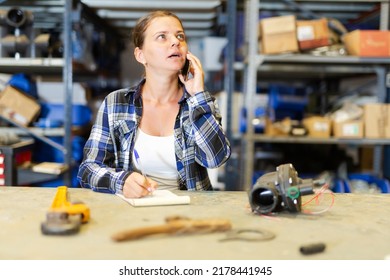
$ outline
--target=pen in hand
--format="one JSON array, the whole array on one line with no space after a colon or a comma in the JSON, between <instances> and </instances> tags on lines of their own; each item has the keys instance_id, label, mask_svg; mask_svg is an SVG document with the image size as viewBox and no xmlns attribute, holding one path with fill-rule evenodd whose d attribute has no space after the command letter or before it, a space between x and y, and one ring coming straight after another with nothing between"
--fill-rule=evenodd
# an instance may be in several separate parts
<instances>
[{"instance_id":1,"label":"pen in hand","mask_svg":"<svg viewBox=\"0 0 390 280\"><path fill-rule=\"evenodd\" d=\"M147 178L142 165L141 162L139 155L136 149L134 149L134 152L135 158L140 169L141 173L145 179L146 182L148 182ZM151 194L153 191L151 187L148 187L147 189Z\"/></svg>"}]
</instances>

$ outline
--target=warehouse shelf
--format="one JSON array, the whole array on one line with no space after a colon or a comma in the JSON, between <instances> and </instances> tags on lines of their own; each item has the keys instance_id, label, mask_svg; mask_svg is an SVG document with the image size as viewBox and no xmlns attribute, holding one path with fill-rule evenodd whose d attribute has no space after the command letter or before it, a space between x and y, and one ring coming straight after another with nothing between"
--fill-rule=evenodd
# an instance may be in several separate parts
<instances>
[{"instance_id":1,"label":"warehouse shelf","mask_svg":"<svg viewBox=\"0 0 390 280\"><path fill-rule=\"evenodd\" d=\"M66 108L64 118L64 145L56 143L46 136L39 134L27 127L24 127L13 121L4 117L2 119L33 137L42 141L63 152L65 162L70 166L72 162L71 156L72 152L71 139L71 104L73 76L71 45L72 15L74 9L73 0L68 0L64 1L52 1L61 7L63 17L56 17L54 24L58 24L62 26L63 34L63 58L39 57L35 57L34 52L25 57L0 57L0 63L1 71L5 73L16 73L20 72L29 74L40 75L49 75L53 74L63 79L65 99L64 102ZM18 2L18 5L12 6L12 8L17 7L24 9L27 3ZM3 8L10 8L7 5ZM33 34L32 30L30 33Z\"/></svg>"},{"instance_id":2,"label":"warehouse shelf","mask_svg":"<svg viewBox=\"0 0 390 280\"><path fill-rule=\"evenodd\" d=\"M365 74L370 73L375 73L377 69L387 68L390 64L390 58L386 57L375 57L367 58L369 57L343 56L335 57L294 54L284 54L280 55L255 55L252 62L258 72L266 72L274 70L285 72L303 72L308 74L320 72L331 75L334 73L341 73L348 74L352 72ZM244 70L246 66L247 62L234 62L234 69L238 71Z\"/></svg>"},{"instance_id":3,"label":"warehouse shelf","mask_svg":"<svg viewBox=\"0 0 390 280\"><path fill-rule=\"evenodd\" d=\"M340 77L339 74L343 74L344 76L356 76L356 74L377 74L384 77L377 82L380 83L380 88L383 88L383 83L390 84L390 75L387 74L387 68L390 63L390 58L386 57L373 57L367 58L352 56L342 56L336 57L318 56L298 54L285 54L281 55L255 55L253 64L254 62L257 71L263 75L267 75L267 73L288 73L292 75L291 77L309 78ZM234 69L237 71L243 71L246 66L247 62L234 62Z\"/></svg>"},{"instance_id":4,"label":"warehouse shelf","mask_svg":"<svg viewBox=\"0 0 390 280\"><path fill-rule=\"evenodd\" d=\"M264 63L273 63L292 64L296 63L303 64L311 64L311 67L316 66L313 63L329 64L334 65L369 65L369 66L377 64L380 65L386 65L390 64L390 57L360 57L347 55L343 56L319 56L303 54L290 54L270 55L266 55L256 54L255 57L255 64L261 65ZM235 67L239 68L243 68L244 63L236 62Z\"/></svg>"},{"instance_id":5,"label":"warehouse shelf","mask_svg":"<svg viewBox=\"0 0 390 280\"><path fill-rule=\"evenodd\" d=\"M323 56L317 56L301 54L264 55L256 54L253 59L254 66L257 72L264 72L293 73L296 75L300 73L307 77L336 77L340 78L339 74L343 74L343 77L350 76L356 76L356 74L375 74L377 78L378 93L377 95L379 100L384 101L386 94L386 88L390 86L390 75L387 70L390 66L390 57L368 57L346 56L333 57ZM236 69L244 69L245 65L244 63L235 63Z\"/></svg>"},{"instance_id":6,"label":"warehouse shelf","mask_svg":"<svg viewBox=\"0 0 390 280\"><path fill-rule=\"evenodd\" d=\"M107 79L119 73L117 57L122 47L123 38L119 34L115 28L110 26L107 22L96 15L95 11L78 0L54 0L49 2L41 1L7 1L6 5L2 5L2 9L9 9L16 7L27 10L31 9L34 14L34 25L29 44L28 50L24 55L11 57L7 54L0 53L0 72L9 74L24 73L36 77L54 77L61 80L63 84L64 108L63 126L58 128L23 127L14 122L3 118L7 122L13 125L13 127L2 127L0 131L5 130L21 136L29 135L62 152L64 163L70 166L76 165L73 155L73 148L72 143L75 133L79 128L75 127L72 119L73 95L73 82L87 82ZM90 64L84 61L86 54L92 55L92 53L83 53L76 58L72 33L79 28L79 24L89 27L93 26L93 30L106 40L97 53L93 53L95 61ZM37 52L41 46L34 46L33 39L38 32L44 33L54 29L61 34L61 55L48 55ZM40 11L46 4L53 8L59 16L50 17ZM71 186L71 174L65 174L65 183ZM61 144L53 141L51 137L62 138ZM0 52L2 47L4 52L6 45L0 47ZM91 30L87 30L91 36Z\"/></svg>"},{"instance_id":7,"label":"warehouse shelf","mask_svg":"<svg viewBox=\"0 0 390 280\"><path fill-rule=\"evenodd\" d=\"M302 137L294 136L271 136L255 134L251 136L244 136L246 141L251 141L269 143L281 143L304 144L323 144L352 145L360 145L358 146L367 145L390 145L390 139L386 138L370 139L372 138L335 138L337 137L325 138Z\"/></svg>"},{"instance_id":8,"label":"warehouse shelf","mask_svg":"<svg viewBox=\"0 0 390 280\"><path fill-rule=\"evenodd\" d=\"M17 185L22 186L30 186L33 184L40 184L40 183L54 180L58 178L58 174L51 174L36 172L34 171L30 168L18 167L17 170Z\"/></svg>"},{"instance_id":9,"label":"warehouse shelf","mask_svg":"<svg viewBox=\"0 0 390 280\"><path fill-rule=\"evenodd\" d=\"M273 137L255 134L252 122L254 118L254 97L256 93L257 83L263 81L262 78L267 78L277 73L278 78L284 77L288 80L297 76L322 78L329 77L340 79L344 77L356 76L360 74L376 74L378 90L377 96L379 102L384 102L387 94L387 89L390 85L390 78L389 73L390 57L368 57L344 56L319 56L303 54L262 55L258 53L258 31L259 12L263 8L262 4L277 5L282 3L273 1L245 0L245 45L246 55L244 61L234 63L234 69L243 72L243 81L244 103L247 110L247 131L242 135L241 150L247 155L241 159L244 170L240 179L242 188L247 189L251 187L254 172L255 158L255 143L280 143L303 144L321 144L370 145L374 147L374 173L381 176L381 163L383 155L383 146L390 145L390 139L345 139L335 138L315 139L307 137ZM375 1L335 1L334 6L343 4L362 3L369 3L379 5L380 9L380 29L385 30L389 28L389 0ZM333 1L293 1L302 2L309 4L318 5ZM289 14L300 12L297 10L290 10Z\"/></svg>"},{"instance_id":10,"label":"warehouse shelf","mask_svg":"<svg viewBox=\"0 0 390 280\"><path fill-rule=\"evenodd\" d=\"M2 72L17 72L21 71L26 72L26 71L33 73L37 71L40 73L49 71L54 72L58 74L62 71L64 64L64 60L61 58L21 58L17 59L13 58L0 58L0 66Z\"/></svg>"},{"instance_id":11,"label":"warehouse shelf","mask_svg":"<svg viewBox=\"0 0 390 280\"><path fill-rule=\"evenodd\" d=\"M22 72L27 74L42 75L61 75L65 65L65 59L61 58L48 58L44 57L40 58L30 58L26 57L17 59L8 57L2 57L0 60L0 68L2 73L15 73ZM72 64L73 72L78 76L74 78L86 77L98 74L97 71L88 70L84 67L78 63L73 61Z\"/></svg>"},{"instance_id":12,"label":"warehouse shelf","mask_svg":"<svg viewBox=\"0 0 390 280\"><path fill-rule=\"evenodd\" d=\"M13 133L19 136L27 136L33 134L47 137L60 136L65 136L65 132L64 128L61 127L57 128L49 128L29 127L24 129L15 127L0 127L0 133Z\"/></svg>"}]
</instances>

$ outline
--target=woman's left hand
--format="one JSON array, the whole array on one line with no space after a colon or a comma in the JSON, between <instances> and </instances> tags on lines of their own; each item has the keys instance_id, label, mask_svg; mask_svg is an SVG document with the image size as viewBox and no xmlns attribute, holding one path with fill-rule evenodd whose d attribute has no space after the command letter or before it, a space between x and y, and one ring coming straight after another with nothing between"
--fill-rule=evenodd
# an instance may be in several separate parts
<instances>
[{"instance_id":1,"label":"woman's left hand","mask_svg":"<svg viewBox=\"0 0 390 280\"><path fill-rule=\"evenodd\" d=\"M182 83L184 84L186 89L189 94L193 95L199 92L205 91L204 90L204 72L202 68L202 65L199 59L191 53L187 53L187 58L190 62L190 72L192 76L189 79L185 80L183 75L179 73L179 78Z\"/></svg>"}]
</instances>

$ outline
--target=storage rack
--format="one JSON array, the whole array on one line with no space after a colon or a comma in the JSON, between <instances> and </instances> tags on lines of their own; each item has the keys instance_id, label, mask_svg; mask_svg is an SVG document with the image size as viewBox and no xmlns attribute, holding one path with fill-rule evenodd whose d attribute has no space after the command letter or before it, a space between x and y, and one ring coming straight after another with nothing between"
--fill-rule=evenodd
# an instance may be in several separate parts
<instances>
[{"instance_id":1,"label":"storage rack","mask_svg":"<svg viewBox=\"0 0 390 280\"><path fill-rule=\"evenodd\" d=\"M51 1L36 1L32 4L31 1L7 1L7 4L24 8L41 6L45 10L55 9L57 15L50 19L55 21L52 25L58 24L62 28L63 38L63 58L43 58L35 57L35 52L32 51L31 57L17 59L4 57L0 57L0 68L2 72L7 73L21 72L34 75L44 75L58 77L62 77L62 81L64 90L64 126L61 128L46 128L24 127L9 120L5 120L16 127L8 127L4 128L0 127L0 131L12 131L21 136L31 136L61 151L64 155L64 163L70 167L73 166L72 151L72 96L73 90L74 74L77 73L79 77L86 77L90 79L91 72L83 69L74 69L73 65L72 48L72 34L73 23L78 22L83 18L96 25L102 30L111 36L121 37L118 32L95 14L90 8L83 4L78 0L55 0ZM65 184L71 186L71 168L67 171L64 175ZM51 136L62 136L64 141L63 145L58 144L50 139Z\"/></svg>"},{"instance_id":2,"label":"storage rack","mask_svg":"<svg viewBox=\"0 0 390 280\"><path fill-rule=\"evenodd\" d=\"M390 63L390 59L384 58L336 57L338 58L322 57L316 57L305 55L279 55L272 56L262 55L258 53L258 32L259 10L263 1L255 0L245 0L245 41L247 52L246 60L243 65L238 64L237 68L244 70L244 103L247 110L247 127L245 135L242 138L242 151L248 156L242 157L242 166L244 166L244 173L241 179L241 185L245 189L249 189L252 185L252 177L254 173L254 145L258 142L278 142L287 143L336 144L374 145L374 171L377 175L381 175L380 166L382 160L383 146L390 144L390 139L355 139L351 140L331 138L333 139L306 139L294 137L269 137L255 134L252 124L252 120L254 116L253 98L256 93L256 82L258 77L258 73L262 71L277 70L283 72L285 68L294 67L294 71L316 71L322 74L329 73L373 73L377 75L378 95L378 99L381 103L385 101L387 87L390 87L388 70ZM389 0L376 1L349 1L345 0L339 1L321 1L315 2L336 2L335 5L342 3L354 2L357 3L379 3L381 8L380 17L380 29L385 30L389 29L389 17L390 5ZM312 1L299 1L302 2L314 2Z\"/></svg>"},{"instance_id":3,"label":"storage rack","mask_svg":"<svg viewBox=\"0 0 390 280\"><path fill-rule=\"evenodd\" d=\"M36 57L15 59L7 58L0 58L0 66L3 71L12 73L19 71L38 74L60 74L62 69L62 76L64 87L65 98L64 103L64 110L65 114L64 119L64 127L63 131L64 139L64 145L62 146L49 139L43 134L17 124L11 121L12 125L16 126L25 133L35 137L59 150L64 153L64 161L68 166L72 166L72 156L71 134L72 114L71 112L73 84L73 74L71 48L72 13L73 7L73 0L65 0L65 2L61 1L57 1L58 6L64 4L63 21L63 42L64 54L63 58L34 58ZM66 176L65 181L67 185L70 185L70 176Z\"/></svg>"}]
</instances>

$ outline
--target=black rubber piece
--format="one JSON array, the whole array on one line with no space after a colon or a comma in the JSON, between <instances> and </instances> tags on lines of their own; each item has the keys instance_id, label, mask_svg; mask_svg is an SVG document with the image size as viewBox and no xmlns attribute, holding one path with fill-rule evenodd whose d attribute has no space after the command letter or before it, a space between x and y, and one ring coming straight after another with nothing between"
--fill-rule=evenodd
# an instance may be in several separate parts
<instances>
[{"instance_id":1,"label":"black rubber piece","mask_svg":"<svg viewBox=\"0 0 390 280\"><path fill-rule=\"evenodd\" d=\"M322 252L325 250L326 246L324 243L312 243L314 244L309 244L301 246L300 248L300 252L305 255L313 254Z\"/></svg>"}]
</instances>

